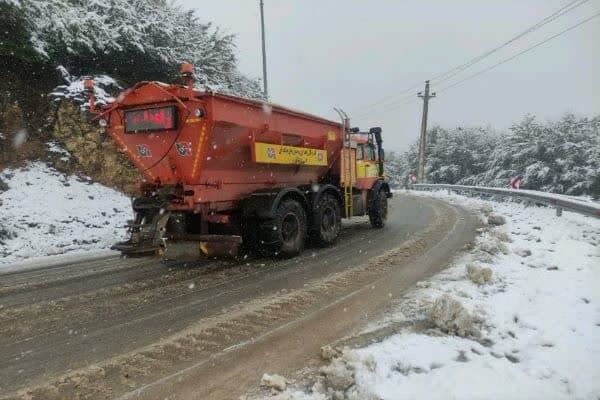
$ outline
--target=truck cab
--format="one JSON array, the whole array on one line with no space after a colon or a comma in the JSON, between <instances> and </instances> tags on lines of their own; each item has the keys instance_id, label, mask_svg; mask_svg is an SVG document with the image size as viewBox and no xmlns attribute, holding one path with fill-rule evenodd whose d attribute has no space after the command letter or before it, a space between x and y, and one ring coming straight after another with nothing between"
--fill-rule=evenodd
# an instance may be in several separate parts
<instances>
[{"instance_id":1,"label":"truck cab","mask_svg":"<svg viewBox=\"0 0 600 400\"><path fill-rule=\"evenodd\" d=\"M374 144L369 142L364 138L356 139L357 143L357 179L375 178L379 177L379 160L378 153Z\"/></svg>"}]
</instances>

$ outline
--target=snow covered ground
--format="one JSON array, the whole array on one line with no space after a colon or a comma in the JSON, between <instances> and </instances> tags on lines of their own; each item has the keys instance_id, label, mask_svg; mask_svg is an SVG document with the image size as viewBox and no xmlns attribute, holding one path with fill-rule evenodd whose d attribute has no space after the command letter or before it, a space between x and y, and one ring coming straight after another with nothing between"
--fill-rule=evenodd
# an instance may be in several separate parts
<instances>
[{"instance_id":1,"label":"snow covered ground","mask_svg":"<svg viewBox=\"0 0 600 400\"><path fill-rule=\"evenodd\" d=\"M124 239L126 221L132 218L129 198L121 193L101 185L73 176L67 176L40 162L36 162L20 169L8 169L0 172L0 180L9 188L4 191L0 188L0 269L7 269L8 265L28 259L29 264L36 258L67 253L71 256L75 254L96 254L99 249L107 249L117 241Z\"/></svg>"},{"instance_id":2,"label":"snow covered ground","mask_svg":"<svg viewBox=\"0 0 600 400\"><path fill-rule=\"evenodd\" d=\"M501 225L489 225L482 229L475 245L443 272L420 284L396 304L392 313L369 328L372 333L390 326L401 327L400 333L390 336L384 335L377 342L361 348L349 348L342 345L323 351L327 364L281 391L268 384L272 377L263 382L274 394L264 394L266 398L307 400L342 399L600 399L600 221L567 212L558 218L553 209L522 206L511 202L498 203L438 192L417 194L423 196L435 196L479 211L485 221L490 218Z\"/></svg>"}]
</instances>

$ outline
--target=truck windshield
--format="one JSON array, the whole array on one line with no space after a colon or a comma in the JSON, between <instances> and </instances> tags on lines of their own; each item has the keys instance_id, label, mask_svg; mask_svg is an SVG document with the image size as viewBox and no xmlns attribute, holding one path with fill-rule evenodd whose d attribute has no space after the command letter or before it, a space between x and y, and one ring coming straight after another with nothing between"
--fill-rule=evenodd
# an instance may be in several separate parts
<instances>
[{"instance_id":1,"label":"truck windshield","mask_svg":"<svg viewBox=\"0 0 600 400\"><path fill-rule=\"evenodd\" d=\"M371 144L367 144L369 145L366 145L366 159L372 161L376 161L377 159L377 153L375 150L375 146Z\"/></svg>"},{"instance_id":2,"label":"truck windshield","mask_svg":"<svg viewBox=\"0 0 600 400\"><path fill-rule=\"evenodd\" d=\"M357 147L357 160L363 160L364 158L364 145L362 144L358 144Z\"/></svg>"}]
</instances>

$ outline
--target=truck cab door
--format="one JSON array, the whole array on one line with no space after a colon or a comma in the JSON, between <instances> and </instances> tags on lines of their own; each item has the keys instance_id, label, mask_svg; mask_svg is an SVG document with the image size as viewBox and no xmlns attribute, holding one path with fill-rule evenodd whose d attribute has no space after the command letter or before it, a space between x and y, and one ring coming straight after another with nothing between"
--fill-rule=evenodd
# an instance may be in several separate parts
<instances>
[{"instance_id":1,"label":"truck cab door","mask_svg":"<svg viewBox=\"0 0 600 400\"><path fill-rule=\"evenodd\" d=\"M375 178L379 176L379 166L377 150L375 146L371 143L359 143L357 149L357 164L358 178Z\"/></svg>"}]
</instances>

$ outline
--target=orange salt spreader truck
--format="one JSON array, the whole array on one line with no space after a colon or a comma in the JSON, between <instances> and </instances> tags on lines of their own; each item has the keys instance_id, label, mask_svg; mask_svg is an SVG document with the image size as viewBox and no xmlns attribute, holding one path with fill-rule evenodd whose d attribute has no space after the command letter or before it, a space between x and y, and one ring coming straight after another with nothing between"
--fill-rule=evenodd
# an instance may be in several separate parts
<instances>
[{"instance_id":1,"label":"orange salt spreader truck","mask_svg":"<svg viewBox=\"0 0 600 400\"><path fill-rule=\"evenodd\" d=\"M96 118L144 176L139 195L132 203L135 218L129 226L130 239L112 246L126 255L156 253L166 259L187 260L216 255L237 255L241 245L264 254L291 257L301 252L307 239L323 247L336 242L341 228L341 218L368 215L373 228L382 228L386 221L391 190L384 176L384 155L380 128L371 128L367 133L349 127L349 119L343 111L336 110L343 121L339 123L268 103L195 89L192 65L184 64L181 69L184 84L167 84L151 81L141 82L123 92L114 103L99 111L94 108L93 81L85 81L90 98L90 109L97 114Z\"/></svg>"}]
</instances>

